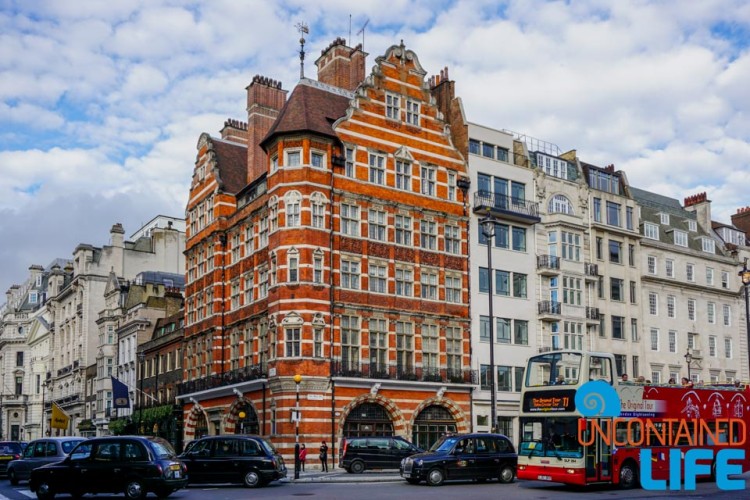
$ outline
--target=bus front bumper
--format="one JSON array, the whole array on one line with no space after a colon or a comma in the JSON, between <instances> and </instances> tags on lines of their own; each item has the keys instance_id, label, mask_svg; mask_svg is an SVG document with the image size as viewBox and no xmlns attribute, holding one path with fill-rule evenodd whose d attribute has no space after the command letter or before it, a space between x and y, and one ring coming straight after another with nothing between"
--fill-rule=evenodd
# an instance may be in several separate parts
<instances>
[{"instance_id":1,"label":"bus front bumper","mask_svg":"<svg viewBox=\"0 0 750 500\"><path fill-rule=\"evenodd\" d=\"M573 485L578 485L582 486L587 484L586 479L585 469L581 468L572 468L560 466L534 465L518 464L517 469L517 475L518 479L542 481L554 482Z\"/></svg>"}]
</instances>

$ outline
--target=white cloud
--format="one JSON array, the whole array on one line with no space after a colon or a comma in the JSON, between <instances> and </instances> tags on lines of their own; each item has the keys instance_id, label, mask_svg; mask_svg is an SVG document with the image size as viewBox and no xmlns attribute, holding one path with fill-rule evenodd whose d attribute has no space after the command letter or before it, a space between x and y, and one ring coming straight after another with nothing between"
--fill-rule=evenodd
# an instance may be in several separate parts
<instances>
[{"instance_id":1,"label":"white cloud","mask_svg":"<svg viewBox=\"0 0 750 500\"><path fill-rule=\"evenodd\" d=\"M306 1L160 0L117 2L79 0L75 3L45 0L15 3L0 12L0 242L0 292L6 288L13 273L69 253L79 241L102 244L112 223L126 218L134 226L160 212L182 217L200 132L217 133L226 117L245 120L245 89L255 73L278 79L291 91L299 72L297 21L308 22L306 75L315 76L314 60L337 35L348 38L350 13L353 45L363 40L357 32L369 18L364 35L369 71L376 57L403 39L431 75L448 66L471 122L518 131L559 145L562 150L576 149L583 161L625 169L631 184L681 199L702 190L708 191L716 217L727 222L736 207L748 205L745 187L750 181L750 105L747 96L750 68L749 44L728 31L750 31L750 4L741 0L667 2L642 0L557 2L538 0L460 0L437 2L428 0L364 1L326 0L312 4ZM49 233L38 247L16 236L33 222ZM75 219L75 232L65 225ZM71 243L67 232L79 234ZM86 202L97 211L84 210Z\"/></svg>"}]
</instances>

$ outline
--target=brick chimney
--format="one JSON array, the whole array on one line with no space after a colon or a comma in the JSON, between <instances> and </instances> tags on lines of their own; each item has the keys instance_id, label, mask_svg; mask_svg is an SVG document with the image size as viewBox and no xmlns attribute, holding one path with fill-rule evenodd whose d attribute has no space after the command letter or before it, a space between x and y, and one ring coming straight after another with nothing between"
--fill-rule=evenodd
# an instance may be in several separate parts
<instances>
[{"instance_id":1,"label":"brick chimney","mask_svg":"<svg viewBox=\"0 0 750 500\"><path fill-rule=\"evenodd\" d=\"M330 85L352 91L356 89L365 77L365 66L367 53L363 52L361 43L354 48L347 47L344 39L339 37L334 40L327 48L321 51L321 56L315 61L318 71L318 81Z\"/></svg>"},{"instance_id":2,"label":"brick chimney","mask_svg":"<svg viewBox=\"0 0 750 500\"><path fill-rule=\"evenodd\" d=\"M246 136L248 147L248 154L247 181L249 183L256 179L267 170L266 154L259 144L266 135L275 121L286 101L287 91L282 89L280 82L256 74L247 90L247 110L248 116Z\"/></svg>"},{"instance_id":3,"label":"brick chimney","mask_svg":"<svg viewBox=\"0 0 750 500\"><path fill-rule=\"evenodd\" d=\"M737 209L737 213L731 216L732 225L733 225L740 230L745 233L746 237L750 237L750 206L746 206Z\"/></svg>"},{"instance_id":4,"label":"brick chimney","mask_svg":"<svg viewBox=\"0 0 750 500\"><path fill-rule=\"evenodd\" d=\"M224 126L221 131L221 138L230 141L243 144L247 144L248 130L248 125L247 123L232 119L228 119L224 122Z\"/></svg>"},{"instance_id":5,"label":"brick chimney","mask_svg":"<svg viewBox=\"0 0 750 500\"><path fill-rule=\"evenodd\" d=\"M451 139L456 147L463 154L464 158L468 158L468 145L469 141L468 132L468 125L465 120L460 99L455 98L455 81L450 80L447 67L439 71L439 75L434 75L428 79L431 94L435 100L438 109L443 116L443 120L450 126Z\"/></svg>"},{"instance_id":6,"label":"brick chimney","mask_svg":"<svg viewBox=\"0 0 750 500\"><path fill-rule=\"evenodd\" d=\"M695 213L698 225L706 232L710 233L712 231L711 208L711 201L707 199L707 192L703 192L684 198L684 206L685 210Z\"/></svg>"}]
</instances>

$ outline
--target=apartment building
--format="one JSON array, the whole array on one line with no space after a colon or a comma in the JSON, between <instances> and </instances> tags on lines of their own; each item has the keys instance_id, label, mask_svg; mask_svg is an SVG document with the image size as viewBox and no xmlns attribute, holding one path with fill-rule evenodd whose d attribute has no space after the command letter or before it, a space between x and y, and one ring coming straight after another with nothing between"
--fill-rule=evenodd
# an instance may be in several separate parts
<instances>
[{"instance_id":1,"label":"apartment building","mask_svg":"<svg viewBox=\"0 0 750 500\"><path fill-rule=\"evenodd\" d=\"M518 411L525 360L537 351L537 329L538 285L535 270L537 259L537 244L535 226L540 220L539 205L536 199L534 175L522 146L511 133L468 123L468 159L472 190L472 214L470 231L472 335L472 365L480 374L478 390L473 393L474 431L487 432L494 430L514 439L518 434ZM491 405L494 401L496 406L493 424ZM493 389L496 398L490 397Z\"/></svg>"},{"instance_id":2,"label":"apartment building","mask_svg":"<svg viewBox=\"0 0 750 500\"><path fill-rule=\"evenodd\" d=\"M696 383L701 381L707 384L734 380L740 377L747 360L740 352L741 312L737 259L713 233L710 215L710 203L704 194L686 198L684 206L676 199L634 188L632 192L639 205L642 224L641 257L640 261L642 288L641 300L647 361L640 374L655 382L665 383L671 378L679 381L681 377L689 377Z\"/></svg>"},{"instance_id":3,"label":"apartment building","mask_svg":"<svg viewBox=\"0 0 750 500\"><path fill-rule=\"evenodd\" d=\"M187 279L184 378L177 395L185 405L185 441L204 434L243 432L253 429L271 438L289 458L297 430L309 442L337 442L343 435L396 434L428 446L444 432L471 430L471 390L477 376L471 370L468 284L468 226L467 171L463 155L454 147L416 53L396 44L377 59L372 73L365 78L365 53L337 39L317 58L318 80L302 78L288 98L278 82L257 76L248 87L248 123L227 120L220 138L201 135L188 205ZM251 425L242 425L240 411L250 418Z\"/></svg>"},{"instance_id":4,"label":"apartment building","mask_svg":"<svg viewBox=\"0 0 750 500\"><path fill-rule=\"evenodd\" d=\"M112 401L110 370L114 371L116 344L112 329L115 323L112 304L107 302L105 292L113 274L121 281L134 279L139 273L157 270L179 274L184 268L184 233L170 227L151 229L150 234L131 241L124 238L125 231L121 224L114 224L110 231L111 244L99 247L88 244L78 245L69 264L63 269L54 266L49 277L47 308L50 319L50 351L47 359L45 411L45 422L49 419L51 401L56 402L71 418L70 427L61 433L65 435L76 435L83 429L90 433L93 420L103 418ZM97 378L93 390L97 393L96 405L86 404L86 367L97 365Z\"/></svg>"}]
</instances>

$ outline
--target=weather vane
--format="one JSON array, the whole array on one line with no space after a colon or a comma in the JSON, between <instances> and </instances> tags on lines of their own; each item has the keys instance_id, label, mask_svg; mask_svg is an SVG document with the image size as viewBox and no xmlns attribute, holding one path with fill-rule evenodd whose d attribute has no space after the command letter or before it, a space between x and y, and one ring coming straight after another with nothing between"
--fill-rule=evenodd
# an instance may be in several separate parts
<instances>
[{"instance_id":1,"label":"weather vane","mask_svg":"<svg viewBox=\"0 0 750 500\"><path fill-rule=\"evenodd\" d=\"M304 50L305 38L305 34L309 34L309 29L307 23L300 21L295 26L300 34L300 53L300 79L304 79L304 58L305 54Z\"/></svg>"}]
</instances>

